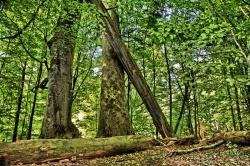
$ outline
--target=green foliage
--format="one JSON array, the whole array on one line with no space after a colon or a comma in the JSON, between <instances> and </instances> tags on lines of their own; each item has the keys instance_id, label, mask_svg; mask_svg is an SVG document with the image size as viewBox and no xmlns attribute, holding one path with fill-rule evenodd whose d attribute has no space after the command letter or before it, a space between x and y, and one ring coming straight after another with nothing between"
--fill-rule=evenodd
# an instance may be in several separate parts
<instances>
[{"instance_id":1,"label":"green foliage","mask_svg":"<svg viewBox=\"0 0 250 166\"><path fill-rule=\"evenodd\" d=\"M174 127L178 120L184 98L185 85L188 85L189 98L185 105L185 110L177 135L190 134L190 126L188 126L188 112L190 112L192 127L205 125L208 132L233 130L233 120L239 130L239 121L236 102L238 100L244 128L250 130L250 105L249 53L250 39L249 19L250 13L249 6L236 0L224 1L215 0L185 1L170 0L152 1L127 0L118 2L117 7L120 19L121 35L128 47L161 106L168 120L170 115L170 97L168 67L170 71L172 90L172 118ZM70 12L78 11L81 18L78 24L77 39L73 70L73 75L76 79L73 92L73 120L80 129L84 137L92 137L96 135L99 105L101 66L101 51L103 29L100 15L93 5L79 3L75 1L66 1L66 7L61 0L41 2L32 0L0 2L0 118L0 138L10 140L12 133L15 114L17 107L17 100L21 77L21 69L25 61L28 61L19 131L25 139L34 94L32 90L35 86L39 62L44 62L42 80L46 79L48 71L45 66L50 67L50 53L46 42L52 38L58 18L66 14L61 12L63 7L68 8ZM135 133L154 135L155 131L151 118L133 86L128 99L130 108L131 119ZM46 111L47 89L39 89L37 103L33 125L33 135L35 139L39 136L42 120ZM236 98L235 87L238 88L238 98ZM233 109L235 120L232 119L231 109ZM169 64L166 63L165 53L167 55Z\"/></svg>"}]
</instances>

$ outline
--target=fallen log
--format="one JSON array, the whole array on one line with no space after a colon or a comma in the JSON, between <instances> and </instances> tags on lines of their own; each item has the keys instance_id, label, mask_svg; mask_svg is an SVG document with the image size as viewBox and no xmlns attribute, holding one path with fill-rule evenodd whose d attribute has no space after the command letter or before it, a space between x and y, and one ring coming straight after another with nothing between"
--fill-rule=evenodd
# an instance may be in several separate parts
<instances>
[{"instance_id":1,"label":"fallen log","mask_svg":"<svg viewBox=\"0 0 250 166\"><path fill-rule=\"evenodd\" d=\"M132 136L121 136L105 138L79 139L58 139L30 140L20 141L13 143L0 143L0 166L6 164L8 160L15 164L15 162L30 163L42 163L46 162L59 161L65 159L71 159L72 161L78 159L88 159L92 158L109 156L127 153L149 149L153 148L155 145L167 147L169 142L174 142L173 145L189 145L197 142L193 136L189 136L181 138L168 138L161 140L156 140L152 138L143 136ZM237 144L250 145L250 131L237 131L233 132L228 132L224 133L216 134L211 138L205 141L211 145L204 145L198 144L199 147L195 147L191 149L174 151L170 151L170 155L176 155L194 152L197 151L206 150L220 145L228 141Z\"/></svg>"},{"instance_id":2,"label":"fallen log","mask_svg":"<svg viewBox=\"0 0 250 166\"><path fill-rule=\"evenodd\" d=\"M9 161L13 163L17 162L26 163L40 163L52 161L56 161L64 159L68 159L73 157L84 159L99 157L110 156L114 155L127 153L144 150L150 148L154 143L153 139L149 137L141 136L118 136L116 137L104 138L82 139L48 139L40 140L42 139L32 140L28 140L20 141L13 143L0 143L0 158L3 160L2 163Z\"/></svg>"},{"instance_id":3,"label":"fallen log","mask_svg":"<svg viewBox=\"0 0 250 166\"><path fill-rule=\"evenodd\" d=\"M246 145L250 145L250 131L230 131L232 132L218 133L214 134L211 138L207 140L208 143L215 142L219 140L223 140L229 142L229 141L236 144Z\"/></svg>"},{"instance_id":4,"label":"fallen log","mask_svg":"<svg viewBox=\"0 0 250 166\"><path fill-rule=\"evenodd\" d=\"M168 144L170 142L174 142L175 145L189 145L196 144L198 143L203 145L208 144L209 144L222 140L226 142L231 142L235 144L246 145L250 145L250 131L230 131L232 132L217 133L215 134L211 137L207 139L198 140L198 139L191 135L192 136L188 136L180 138L174 138L176 137L162 139L162 141L164 144Z\"/></svg>"},{"instance_id":5,"label":"fallen log","mask_svg":"<svg viewBox=\"0 0 250 166\"><path fill-rule=\"evenodd\" d=\"M163 139L162 140L163 143L168 144L170 142L174 142L175 145L191 145L196 144L200 141L193 135L189 135L191 136L185 136L181 138L171 137L170 139L170 137Z\"/></svg>"},{"instance_id":6,"label":"fallen log","mask_svg":"<svg viewBox=\"0 0 250 166\"><path fill-rule=\"evenodd\" d=\"M218 133L214 134L210 139L204 140L206 144L208 144L209 145L203 145L205 143L204 142L197 145L202 145L202 146L195 147L190 149L180 150L169 151L169 156L185 154L189 153L211 149L221 145L226 142L230 142L235 144L246 145L250 145L250 131L231 131L233 132ZM180 139L168 138L163 140L176 141L176 143L187 144L188 144L194 140L195 142L195 137L189 136L191 137L188 137Z\"/></svg>"}]
</instances>

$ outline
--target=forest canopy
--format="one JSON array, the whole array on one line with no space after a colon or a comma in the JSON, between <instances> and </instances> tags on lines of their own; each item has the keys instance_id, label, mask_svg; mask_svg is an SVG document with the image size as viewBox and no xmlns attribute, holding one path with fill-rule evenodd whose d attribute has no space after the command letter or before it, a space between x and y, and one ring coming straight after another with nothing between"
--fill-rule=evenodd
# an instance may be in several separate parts
<instances>
[{"instance_id":1,"label":"forest canopy","mask_svg":"<svg viewBox=\"0 0 250 166\"><path fill-rule=\"evenodd\" d=\"M193 135L197 138L202 138L216 132L250 130L250 76L249 71L250 27L249 23L250 11L250 4L245 0L230 0L226 1L216 0L102 0L90 0L86 1L78 0L37 0L0 0L0 139L7 142L25 139L42 138L112 137L110 136L138 134L163 137Z\"/></svg>"}]
</instances>

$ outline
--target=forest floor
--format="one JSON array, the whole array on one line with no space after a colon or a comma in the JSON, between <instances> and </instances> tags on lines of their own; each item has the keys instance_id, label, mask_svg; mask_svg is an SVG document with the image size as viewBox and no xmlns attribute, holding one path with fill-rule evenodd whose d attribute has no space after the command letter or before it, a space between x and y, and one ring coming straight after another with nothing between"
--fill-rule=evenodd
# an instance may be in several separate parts
<instances>
[{"instance_id":1,"label":"forest floor","mask_svg":"<svg viewBox=\"0 0 250 166\"><path fill-rule=\"evenodd\" d=\"M209 166L242 166L250 166L250 146L246 147L234 145L229 143L230 144L225 144L220 146L216 148L211 149L202 151L194 152L188 154L174 155L170 156L170 151L193 148L190 146L175 146L166 148L162 147L158 147L154 149L128 154L121 155L117 155L112 157L99 158L87 160L75 160L73 163L71 160L67 159L52 163L45 163L41 165L46 166L75 166L73 165L80 166ZM28 166L36 166L36 164L31 164Z\"/></svg>"}]
</instances>

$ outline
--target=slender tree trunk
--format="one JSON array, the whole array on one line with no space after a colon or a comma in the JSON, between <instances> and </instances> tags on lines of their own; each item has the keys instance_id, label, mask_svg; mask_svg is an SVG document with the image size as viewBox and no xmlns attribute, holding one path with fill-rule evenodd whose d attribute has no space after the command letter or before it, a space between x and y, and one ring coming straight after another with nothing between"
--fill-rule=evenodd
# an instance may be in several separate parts
<instances>
[{"instance_id":1,"label":"slender tree trunk","mask_svg":"<svg viewBox=\"0 0 250 166\"><path fill-rule=\"evenodd\" d=\"M153 68L153 94L155 98L156 90L156 65L155 58L155 54L153 51L153 60L152 64ZM156 138L160 137L159 136L159 133L156 127L155 130Z\"/></svg>"},{"instance_id":2,"label":"slender tree trunk","mask_svg":"<svg viewBox=\"0 0 250 166\"><path fill-rule=\"evenodd\" d=\"M245 100L246 110L249 114L250 112L250 85L245 85L242 89L243 92L244 90L244 96ZM243 67L240 69L242 69L241 71L242 75L246 76L246 79L249 79L249 65L247 64L243 64Z\"/></svg>"},{"instance_id":3,"label":"slender tree trunk","mask_svg":"<svg viewBox=\"0 0 250 166\"><path fill-rule=\"evenodd\" d=\"M147 108L153 120L154 124L157 128L162 137L164 138L168 136L172 136L172 131L159 105L153 95L151 90L150 89L139 68L132 57L129 51L123 42L117 30L114 25L114 21L111 18L108 12L108 11L100 0L88 0L88 2L95 4L98 9L103 13L103 17L102 18L105 25L105 29L107 34L107 38L109 42L114 49L119 60L139 94Z\"/></svg>"},{"instance_id":4,"label":"slender tree trunk","mask_svg":"<svg viewBox=\"0 0 250 166\"><path fill-rule=\"evenodd\" d=\"M42 131L40 137L43 138L72 138L79 137L79 131L71 121L72 97L72 69L74 50L75 46L76 34L77 30L75 29L74 25L78 20L79 16L79 12L69 12L68 4L63 4L63 12L64 16L61 15L59 19L55 28L55 32L53 38L47 43L51 53L51 64L48 78L49 80L48 95L47 112L43 122Z\"/></svg>"},{"instance_id":5,"label":"slender tree trunk","mask_svg":"<svg viewBox=\"0 0 250 166\"><path fill-rule=\"evenodd\" d=\"M173 103L172 94L172 86L171 73L169 60L167 50L166 44L164 42L164 55L167 67L168 77L168 81L169 97L169 113L170 127L172 128L173 125L172 122L173 117L172 112Z\"/></svg>"},{"instance_id":6,"label":"slender tree trunk","mask_svg":"<svg viewBox=\"0 0 250 166\"><path fill-rule=\"evenodd\" d=\"M191 135L195 134L194 133L192 122L192 118L190 104L189 99L186 105L187 105L188 114L187 115L187 126Z\"/></svg>"},{"instance_id":7,"label":"slender tree trunk","mask_svg":"<svg viewBox=\"0 0 250 166\"><path fill-rule=\"evenodd\" d=\"M37 97L39 87L42 73L42 68L43 64L41 62L39 68L36 82L34 90L34 96L32 106L31 113L29 121L28 131L27 134L27 138L28 140L31 139L32 134L32 130L33 120L35 112Z\"/></svg>"},{"instance_id":8,"label":"slender tree trunk","mask_svg":"<svg viewBox=\"0 0 250 166\"><path fill-rule=\"evenodd\" d=\"M101 103L98 128L97 137L106 137L117 136L128 135L132 134L132 128L129 116L129 112L126 106L125 89L125 76L123 68L118 59L116 53L112 47L107 40L104 35L103 44L103 57L102 74L101 93L100 97ZM119 19L115 9L112 9L111 14L110 14L115 24L117 30L119 30ZM114 0L112 5L116 5L115 4Z\"/></svg>"},{"instance_id":9,"label":"slender tree trunk","mask_svg":"<svg viewBox=\"0 0 250 166\"><path fill-rule=\"evenodd\" d=\"M196 87L195 82L195 75L193 71L191 71L191 76L192 88L193 92L194 108L194 130L195 128L194 134L195 138L198 138L198 103Z\"/></svg>"},{"instance_id":10,"label":"slender tree trunk","mask_svg":"<svg viewBox=\"0 0 250 166\"><path fill-rule=\"evenodd\" d=\"M235 99L237 111L239 125L241 132L243 129L243 123L241 115L241 111L239 101L238 88L237 89L236 85L234 85L235 95Z\"/></svg>"},{"instance_id":11,"label":"slender tree trunk","mask_svg":"<svg viewBox=\"0 0 250 166\"><path fill-rule=\"evenodd\" d=\"M232 120L233 129L236 131L237 130L235 118L234 111L233 107L231 103L232 103L232 97L230 92L230 88L227 82L227 89L228 99L230 103L230 107Z\"/></svg>"},{"instance_id":12,"label":"slender tree trunk","mask_svg":"<svg viewBox=\"0 0 250 166\"><path fill-rule=\"evenodd\" d=\"M176 134L177 132L182 118L185 110L185 106L189 99L190 94L189 91L189 82L187 83L185 83L184 94L182 104L181 110L177 121L175 127L174 133Z\"/></svg>"},{"instance_id":13,"label":"slender tree trunk","mask_svg":"<svg viewBox=\"0 0 250 166\"><path fill-rule=\"evenodd\" d=\"M31 88L30 90L31 83L33 76L32 78L32 73L29 78L29 82L27 84L28 86L26 96L25 111L24 117L23 119L21 133L19 138L21 139L19 140L22 140L24 135L25 135L25 130L26 120L28 116L28 109L29 111L28 105L30 101L29 98L30 100L30 94Z\"/></svg>"},{"instance_id":14,"label":"slender tree trunk","mask_svg":"<svg viewBox=\"0 0 250 166\"><path fill-rule=\"evenodd\" d=\"M22 66L22 70L21 83L20 87L18 91L17 107L16 115L15 116L15 120L13 132L12 142L15 142L17 138L18 130L19 118L20 118L22 103L23 94L25 81L26 71L27 61L25 61L24 64L24 66Z\"/></svg>"},{"instance_id":15,"label":"slender tree trunk","mask_svg":"<svg viewBox=\"0 0 250 166\"><path fill-rule=\"evenodd\" d=\"M196 91L195 89L193 96L194 102L194 127L195 131L194 132L195 138L198 138L198 103Z\"/></svg>"},{"instance_id":16,"label":"slender tree trunk","mask_svg":"<svg viewBox=\"0 0 250 166\"><path fill-rule=\"evenodd\" d=\"M230 90L230 88L229 83L226 83L227 89L227 94L228 100L230 104L230 108L232 121L233 130L236 131L237 129L236 122L235 118L233 105L232 102L233 102L232 97ZM223 68L223 73L225 78L226 78L227 72L226 68ZM230 72L232 78L233 76L232 71L230 68ZM230 63L230 58L229 61Z\"/></svg>"},{"instance_id":17,"label":"slender tree trunk","mask_svg":"<svg viewBox=\"0 0 250 166\"><path fill-rule=\"evenodd\" d=\"M234 92L235 100L237 115L238 116L239 128L241 130L243 130L243 123L241 115L241 110L239 100L238 88L237 88L236 84L233 85L234 89ZM234 73L232 69L230 67L230 72L231 78L234 78Z\"/></svg>"},{"instance_id":18,"label":"slender tree trunk","mask_svg":"<svg viewBox=\"0 0 250 166\"><path fill-rule=\"evenodd\" d=\"M246 92L245 96L246 104L246 109L249 114L250 112L250 87L248 84L245 88L245 92Z\"/></svg>"}]
</instances>

